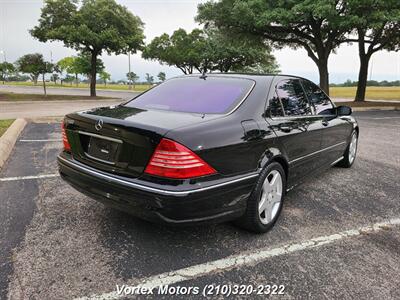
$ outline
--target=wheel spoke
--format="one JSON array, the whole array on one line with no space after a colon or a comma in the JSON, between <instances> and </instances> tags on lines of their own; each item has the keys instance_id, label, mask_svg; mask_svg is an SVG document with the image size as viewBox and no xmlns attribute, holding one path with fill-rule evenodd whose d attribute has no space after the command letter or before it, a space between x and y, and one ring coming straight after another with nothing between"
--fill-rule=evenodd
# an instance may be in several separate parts
<instances>
[{"instance_id":1,"label":"wheel spoke","mask_svg":"<svg viewBox=\"0 0 400 300\"><path fill-rule=\"evenodd\" d=\"M277 171L273 176L273 177L270 182L270 186L274 187L276 184L278 176L279 178L279 174Z\"/></svg>"},{"instance_id":2,"label":"wheel spoke","mask_svg":"<svg viewBox=\"0 0 400 300\"><path fill-rule=\"evenodd\" d=\"M264 212L267 223L268 221L269 223L272 219L272 201L270 200L271 201L267 201L266 207Z\"/></svg>"},{"instance_id":3,"label":"wheel spoke","mask_svg":"<svg viewBox=\"0 0 400 300\"><path fill-rule=\"evenodd\" d=\"M265 209L266 204L267 200L267 194L265 193L263 193L262 197L259 204L259 213L261 214Z\"/></svg>"}]
</instances>

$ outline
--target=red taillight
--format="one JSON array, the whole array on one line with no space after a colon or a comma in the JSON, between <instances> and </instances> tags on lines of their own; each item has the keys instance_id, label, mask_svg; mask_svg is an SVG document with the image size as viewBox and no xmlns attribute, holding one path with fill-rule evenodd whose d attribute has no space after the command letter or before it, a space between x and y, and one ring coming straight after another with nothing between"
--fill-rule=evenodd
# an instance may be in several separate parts
<instances>
[{"instance_id":1,"label":"red taillight","mask_svg":"<svg viewBox=\"0 0 400 300\"><path fill-rule=\"evenodd\" d=\"M71 151L71 147L68 140L65 129L64 124L64 120L61 124L62 132L62 138L65 152L66 151Z\"/></svg>"},{"instance_id":2,"label":"red taillight","mask_svg":"<svg viewBox=\"0 0 400 300\"><path fill-rule=\"evenodd\" d=\"M214 174L216 173L216 171L188 148L178 143L168 139L162 139L156 149L145 170L145 173L157 176L178 179L184 179L197 177Z\"/></svg>"}]
</instances>

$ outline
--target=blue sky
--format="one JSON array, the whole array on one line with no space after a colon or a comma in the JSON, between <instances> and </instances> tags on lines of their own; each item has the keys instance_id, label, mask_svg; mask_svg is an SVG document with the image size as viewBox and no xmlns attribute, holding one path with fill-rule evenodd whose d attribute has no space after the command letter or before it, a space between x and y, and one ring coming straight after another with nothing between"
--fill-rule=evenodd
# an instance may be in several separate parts
<instances>
[{"instance_id":1,"label":"blue sky","mask_svg":"<svg viewBox=\"0 0 400 300\"><path fill-rule=\"evenodd\" d=\"M75 54L73 50L63 47L63 43L41 43L30 36L28 30L35 26L40 15L40 10L43 5L43 1L37 0L0 0L0 49L6 53L7 61L14 61L19 57L27 53L40 52L50 61L51 55L54 62L64 57ZM179 27L189 30L199 26L194 20L198 4L206 1L184 0L167 0L163 1L149 0L143 1L133 0L117 1L117 2L124 5L135 14L139 16L145 24L146 42L165 32L170 34ZM338 50L336 54L332 54L329 62L330 80L334 83L343 82L347 79L356 80L359 65L356 45L343 45ZM293 74L306 77L314 81L318 81L318 74L316 66L302 49L294 50L285 48L274 52L281 69L282 73ZM400 80L400 53L382 51L373 56L371 78L375 80ZM146 61L141 58L139 53L132 57L132 70L143 79L146 72L155 75L162 71L166 72L168 78L182 73L174 67L163 66L156 62ZM128 69L128 60L126 55L113 56L103 55L103 60L107 70L112 76L112 80L124 79ZM4 58L0 56L0 62Z\"/></svg>"}]
</instances>

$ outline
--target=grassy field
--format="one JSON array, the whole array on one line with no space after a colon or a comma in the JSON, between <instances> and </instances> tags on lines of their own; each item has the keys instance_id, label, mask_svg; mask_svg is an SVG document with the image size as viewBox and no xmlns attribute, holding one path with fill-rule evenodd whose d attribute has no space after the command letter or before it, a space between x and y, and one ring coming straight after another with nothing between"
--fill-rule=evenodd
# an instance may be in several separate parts
<instances>
[{"instance_id":1,"label":"grassy field","mask_svg":"<svg viewBox=\"0 0 400 300\"><path fill-rule=\"evenodd\" d=\"M73 83L74 84L65 83L62 85L58 84L54 84L54 82L46 82L46 86L48 87L57 88L85 88L89 89L89 84L81 83L77 85ZM128 91L130 86L126 85L112 84L103 85L105 84L97 84L96 87L97 89L116 90L124 90ZM135 85L132 91L144 91L150 88L151 86L152 85L144 84L140 84ZM34 86L34 82L6 82L7 85L24 86ZM38 82L37 86L42 86L42 83Z\"/></svg>"},{"instance_id":2,"label":"grassy field","mask_svg":"<svg viewBox=\"0 0 400 300\"><path fill-rule=\"evenodd\" d=\"M14 119L10 119L12 120L0 120L0 138L8 128L14 121Z\"/></svg>"},{"instance_id":3,"label":"grassy field","mask_svg":"<svg viewBox=\"0 0 400 300\"><path fill-rule=\"evenodd\" d=\"M396 109L400 109L400 103L394 102L389 102L391 101L385 102L371 102L373 101L359 102L350 101L346 102L335 102L336 106L342 106L359 107L372 108L370 107L378 108L391 107L395 107Z\"/></svg>"},{"instance_id":4,"label":"grassy field","mask_svg":"<svg viewBox=\"0 0 400 300\"><path fill-rule=\"evenodd\" d=\"M371 99L392 100L400 100L400 87L367 87L366 94L366 99ZM354 99L356 92L356 87L330 87L330 96L334 98L347 98Z\"/></svg>"},{"instance_id":5,"label":"grassy field","mask_svg":"<svg viewBox=\"0 0 400 300\"><path fill-rule=\"evenodd\" d=\"M43 101L66 100L90 100L111 99L115 99L117 98L105 97L99 96L95 97L76 95L47 95L47 97L41 94L29 94L9 93L0 93L0 101Z\"/></svg>"},{"instance_id":6,"label":"grassy field","mask_svg":"<svg viewBox=\"0 0 400 300\"><path fill-rule=\"evenodd\" d=\"M396 100L400 100L400 87L367 87L366 95L366 99ZM336 98L345 98L354 99L356 91L356 87L330 87L330 93L331 97ZM85 88L89 89L89 85L84 83L79 83L78 86L74 84L62 84L64 85L56 84L56 85L52 82L46 83L48 87L59 88ZM129 89L128 85L108 84L107 85L101 84L97 84L97 89L114 90L124 90L128 91ZM152 85L142 84L134 85L134 89L131 91L136 91L140 92L149 89ZM7 85L26 86L34 86L33 82L6 82ZM40 86L40 83L37 84Z\"/></svg>"}]
</instances>

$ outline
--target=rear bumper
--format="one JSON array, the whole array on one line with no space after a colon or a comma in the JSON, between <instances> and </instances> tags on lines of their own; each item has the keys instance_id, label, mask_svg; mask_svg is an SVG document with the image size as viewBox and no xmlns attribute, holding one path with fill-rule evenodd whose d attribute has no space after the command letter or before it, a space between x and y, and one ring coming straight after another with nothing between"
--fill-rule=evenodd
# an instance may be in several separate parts
<instances>
[{"instance_id":1,"label":"rear bumper","mask_svg":"<svg viewBox=\"0 0 400 300\"><path fill-rule=\"evenodd\" d=\"M160 184L144 182L139 179L134 179L118 176L103 172L87 166L75 160L69 154L63 153L58 158L59 171L62 178L77 190L94 199L107 205L146 220L174 224L188 224L208 222L221 222L238 218L245 212L247 199L251 192L258 177L257 173L216 180L205 184L196 184L195 187L167 186Z\"/></svg>"}]
</instances>

